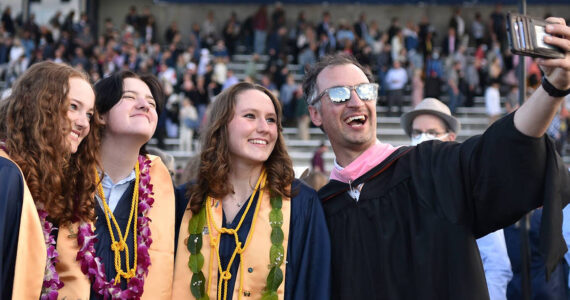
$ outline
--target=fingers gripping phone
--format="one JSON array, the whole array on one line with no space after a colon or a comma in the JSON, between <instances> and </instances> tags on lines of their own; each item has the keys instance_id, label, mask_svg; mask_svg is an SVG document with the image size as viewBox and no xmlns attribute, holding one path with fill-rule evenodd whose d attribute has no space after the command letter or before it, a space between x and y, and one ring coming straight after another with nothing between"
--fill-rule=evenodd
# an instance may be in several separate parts
<instances>
[{"instance_id":1,"label":"fingers gripping phone","mask_svg":"<svg viewBox=\"0 0 570 300\"><path fill-rule=\"evenodd\" d=\"M534 57L549 58L564 58L565 54L564 50L544 42L544 36L550 36L550 34L546 32L545 28L548 23L546 21L531 17L512 13L507 13L507 30L508 40L511 52L515 54Z\"/></svg>"}]
</instances>

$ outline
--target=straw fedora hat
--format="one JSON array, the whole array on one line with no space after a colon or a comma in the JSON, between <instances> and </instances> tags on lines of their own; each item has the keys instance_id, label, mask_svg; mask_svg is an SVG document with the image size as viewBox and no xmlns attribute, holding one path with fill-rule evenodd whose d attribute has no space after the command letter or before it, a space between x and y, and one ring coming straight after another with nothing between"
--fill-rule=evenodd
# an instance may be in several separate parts
<instances>
[{"instance_id":1,"label":"straw fedora hat","mask_svg":"<svg viewBox=\"0 0 570 300\"><path fill-rule=\"evenodd\" d=\"M435 98L425 98L411 111L406 113L401 117L400 122L402 127L407 135L411 137L412 125L413 121L416 116L423 114L431 114L440 117L444 121L451 131L457 134L459 131L461 126L459 120L451 115L450 110L447 105Z\"/></svg>"}]
</instances>

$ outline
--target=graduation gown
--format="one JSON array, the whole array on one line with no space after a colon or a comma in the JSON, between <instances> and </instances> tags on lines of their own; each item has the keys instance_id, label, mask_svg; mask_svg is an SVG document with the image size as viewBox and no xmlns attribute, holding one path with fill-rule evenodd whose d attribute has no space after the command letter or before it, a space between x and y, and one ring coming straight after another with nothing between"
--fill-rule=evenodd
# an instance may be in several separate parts
<instances>
[{"instance_id":1,"label":"graduation gown","mask_svg":"<svg viewBox=\"0 0 570 300\"><path fill-rule=\"evenodd\" d=\"M282 299L304 299L330 299L330 243L322 209L315 191L299 181L295 180L291 188L298 193L290 201L290 218L286 252L285 278L284 295L278 295ZM180 236L177 240L179 242L188 236L187 222L181 225L184 214L190 214L187 210L188 199L184 196L188 185L184 184L176 189L177 209L177 231ZM223 267L226 267L235 247L235 239L231 236L224 234L220 240L219 252ZM258 200L257 194L253 200L252 206L245 218L241 228L238 232L239 240L244 242L248 236L252 223L255 205ZM183 272L175 272L173 299L177 294L178 289L185 293L189 292L192 273L188 270L188 278L176 278ZM232 276L228 286L228 299L232 299L234 287L237 291L239 274L238 270L240 256L237 256L230 270ZM176 270L180 268L187 268L188 257L186 245L178 245ZM232 223L228 223L224 215L223 220L223 226L235 228L245 210L246 204L244 204ZM269 252L265 253L249 253L263 260L269 257ZM267 271L250 268L244 274ZM244 299L257 299L258 295L252 293ZM265 286L266 279L263 275L261 285ZM207 266L209 257L205 257L205 265ZM270 239L268 235L266 241L270 244ZM184 255L184 261L178 257ZM217 287L217 281L211 284ZM261 224L256 224L256 231ZM205 241L202 247L208 246ZM247 251L243 255L247 255ZM259 281L256 285L260 285Z\"/></svg>"},{"instance_id":2,"label":"graduation gown","mask_svg":"<svg viewBox=\"0 0 570 300\"><path fill-rule=\"evenodd\" d=\"M158 156L147 155L151 161L150 176L153 192L154 203L147 216L151 219L150 226L152 243L149 248L151 264L144 283L144 292L141 299L171 299L172 279L174 260L174 219L175 213L174 190L168 171ZM81 271L80 266L76 259L78 249L76 236L67 234L71 232L77 232L76 222L70 232L68 225L61 229L58 238L58 250L60 254L60 261L56 266L61 278L65 285L59 292L59 298L76 299L100 299L104 298L90 288L91 283ZM110 247L111 243L110 235L103 211L98 203L95 208L97 217L95 233L98 240L95 244L96 254L104 265L105 269L106 280L109 281L117 276L114 264L114 254ZM131 206L134 187L134 180L122 196L114 211L114 215L123 233L127 224ZM132 226L126 242L129 248L130 266L132 267L134 255L134 240ZM122 269L126 270L124 252L121 256ZM126 281L123 277L121 281L122 288L126 289ZM115 238L118 239L118 233L113 226Z\"/></svg>"},{"instance_id":3,"label":"graduation gown","mask_svg":"<svg viewBox=\"0 0 570 300\"><path fill-rule=\"evenodd\" d=\"M353 182L354 187L364 182L358 203L347 194L348 184L333 180L319 191L331 237L332 259L332 299L448 299L477 300L489 298L482 265L475 239L513 223L527 212L544 204L544 216L541 231L542 249L548 270L552 271L566 250L561 232L562 208L570 199L570 180L567 172L549 139L527 137L515 129L512 114L497 122L481 136L471 138L461 144L448 142L430 141L413 148L401 148L377 166Z\"/></svg>"},{"instance_id":4,"label":"graduation gown","mask_svg":"<svg viewBox=\"0 0 570 300\"><path fill-rule=\"evenodd\" d=\"M47 252L40 219L34 203L21 171L17 165L11 161L4 151L0 150L0 299L38 299L41 292L46 264Z\"/></svg>"}]
</instances>

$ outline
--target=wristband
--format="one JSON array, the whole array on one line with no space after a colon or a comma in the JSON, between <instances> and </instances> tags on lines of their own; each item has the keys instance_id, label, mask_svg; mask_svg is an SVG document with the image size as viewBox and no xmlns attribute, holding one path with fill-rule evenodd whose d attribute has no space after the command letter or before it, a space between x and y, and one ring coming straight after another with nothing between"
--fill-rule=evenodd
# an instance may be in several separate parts
<instances>
[{"instance_id":1,"label":"wristband","mask_svg":"<svg viewBox=\"0 0 570 300\"><path fill-rule=\"evenodd\" d=\"M551 84L547 79L546 76L542 76L542 86L545 91L552 97L558 98L563 97L564 97L570 94L570 88L566 90L562 90L558 89Z\"/></svg>"}]
</instances>

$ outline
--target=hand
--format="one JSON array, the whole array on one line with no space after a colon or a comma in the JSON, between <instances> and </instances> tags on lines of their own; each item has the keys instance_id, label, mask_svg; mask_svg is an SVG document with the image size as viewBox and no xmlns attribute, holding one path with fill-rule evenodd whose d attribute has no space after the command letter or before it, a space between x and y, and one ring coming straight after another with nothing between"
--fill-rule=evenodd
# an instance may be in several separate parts
<instances>
[{"instance_id":1,"label":"hand","mask_svg":"<svg viewBox=\"0 0 570 300\"><path fill-rule=\"evenodd\" d=\"M566 25L565 20L561 18L550 17L545 20L549 23L554 23L546 26L546 32L552 35L544 37L544 42L558 47L562 49L566 52L565 58L557 59L540 59L537 61L551 84L558 89L562 90L566 90L570 88L570 27Z\"/></svg>"}]
</instances>

